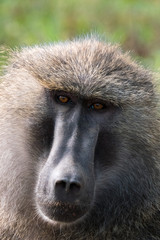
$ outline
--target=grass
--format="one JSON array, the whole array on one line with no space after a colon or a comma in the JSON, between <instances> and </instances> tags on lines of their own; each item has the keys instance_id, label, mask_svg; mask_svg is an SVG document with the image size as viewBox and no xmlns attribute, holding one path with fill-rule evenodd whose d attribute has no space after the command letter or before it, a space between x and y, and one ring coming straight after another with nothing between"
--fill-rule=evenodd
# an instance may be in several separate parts
<instances>
[{"instance_id":1,"label":"grass","mask_svg":"<svg viewBox=\"0 0 160 240\"><path fill-rule=\"evenodd\" d=\"M113 0L62 0L29 0L25 1L17 0L0 0L0 28L1 32L0 37L0 45L10 47L29 45L68 39L81 34L85 34L91 31L95 31L101 34L104 34L109 41L119 42L125 50L131 50L131 53L146 65L148 65L154 69L158 69L160 65L160 20L159 16L160 10L160 4L159 0Z\"/></svg>"}]
</instances>

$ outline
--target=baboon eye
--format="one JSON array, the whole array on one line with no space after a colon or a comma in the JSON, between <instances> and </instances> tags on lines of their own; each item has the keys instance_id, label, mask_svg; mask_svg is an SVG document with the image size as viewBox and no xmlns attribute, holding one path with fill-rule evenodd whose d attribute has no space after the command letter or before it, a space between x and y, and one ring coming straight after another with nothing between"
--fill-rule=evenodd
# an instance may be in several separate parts
<instances>
[{"instance_id":1,"label":"baboon eye","mask_svg":"<svg viewBox=\"0 0 160 240\"><path fill-rule=\"evenodd\" d=\"M90 106L91 109L100 110L104 108L105 106L103 104L99 103L95 103Z\"/></svg>"},{"instance_id":2,"label":"baboon eye","mask_svg":"<svg viewBox=\"0 0 160 240\"><path fill-rule=\"evenodd\" d=\"M66 96L60 95L58 96L57 97L58 101L62 103L68 103L70 99Z\"/></svg>"}]
</instances>

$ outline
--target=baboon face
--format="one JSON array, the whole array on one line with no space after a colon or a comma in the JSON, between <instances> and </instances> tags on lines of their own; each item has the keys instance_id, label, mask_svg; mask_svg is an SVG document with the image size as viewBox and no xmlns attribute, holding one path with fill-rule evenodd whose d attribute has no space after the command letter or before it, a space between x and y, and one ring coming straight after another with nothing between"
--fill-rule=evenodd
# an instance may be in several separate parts
<instances>
[{"instance_id":1,"label":"baboon face","mask_svg":"<svg viewBox=\"0 0 160 240\"><path fill-rule=\"evenodd\" d=\"M48 129L47 137L50 136L50 146L48 156L44 161L44 164L40 172L36 189L36 201L39 212L44 217L49 220L66 223L73 222L86 215L92 206L94 199L96 179L98 174L105 168L114 162L114 147L111 138L111 124L113 124L120 109L112 104L98 99L86 99L75 94L63 91L46 91L48 102L50 105L50 116L52 116L52 120ZM106 161L105 155L109 156ZM110 131L108 130L108 126L110 126ZM49 141L46 141L47 145Z\"/></svg>"},{"instance_id":2,"label":"baboon face","mask_svg":"<svg viewBox=\"0 0 160 240\"><path fill-rule=\"evenodd\" d=\"M0 223L1 221L0 234L10 236L14 239L31 239L33 233L33 239L134 239L147 239L151 236L160 236L157 232L159 228L159 170L159 141L160 131L157 110L157 101L152 79L153 75L142 67L138 65L126 54L117 47L92 37L69 42L26 48L14 53L0 85L0 140L1 144L0 151L1 164L0 173ZM146 237L142 238L143 233Z\"/></svg>"},{"instance_id":3,"label":"baboon face","mask_svg":"<svg viewBox=\"0 0 160 240\"><path fill-rule=\"evenodd\" d=\"M35 112L37 111L33 125L29 126L29 137L30 151L32 151L33 145L39 148L37 157L39 164L38 175L35 186L35 201L38 212L45 220L54 223L73 223L90 215L93 210L102 212L104 217L104 209L100 210L98 206L105 206L108 215L115 200L123 202L124 195L128 198L134 198L134 191L125 190L126 194L123 194L121 183L130 186L130 176L129 171L132 171L136 174L136 162L130 149L137 149L134 145L138 144L139 140L136 136L136 143L127 146L129 140L134 138L132 133L136 133L137 122L141 125L140 118L146 114L141 114L140 110L145 101L149 103L152 96L152 84L149 79L149 74L130 60L128 56L124 56L117 47L106 45L95 40L93 45L91 41L70 43L64 47L59 46L35 49L32 54L32 49L28 52L25 60L20 63L38 82L44 88L41 94L38 98L40 102L45 102L38 108L39 103L35 104ZM131 170L127 170L127 161L130 162ZM137 160L140 167L145 168L140 160ZM134 190L136 184L136 180L132 185ZM140 96L143 92L144 96L142 100ZM35 155L33 151L31 156Z\"/></svg>"}]
</instances>

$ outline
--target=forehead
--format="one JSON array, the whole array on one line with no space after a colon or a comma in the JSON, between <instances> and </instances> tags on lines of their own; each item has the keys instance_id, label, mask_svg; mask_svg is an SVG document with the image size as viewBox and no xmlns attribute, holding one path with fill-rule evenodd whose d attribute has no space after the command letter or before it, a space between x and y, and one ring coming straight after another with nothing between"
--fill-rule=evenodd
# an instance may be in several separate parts
<instances>
[{"instance_id":1,"label":"forehead","mask_svg":"<svg viewBox=\"0 0 160 240\"><path fill-rule=\"evenodd\" d=\"M145 91L146 84L151 84L148 72L131 60L129 56L121 51L118 46L112 45L108 43L101 42L95 39L85 39L81 40L55 44L53 45L43 46L25 49L19 54L19 64L22 64L28 70L47 88L57 90L62 90L75 93L86 98L89 97L100 98L103 100L121 101L128 96L132 96L132 101L135 93L137 96L137 91Z\"/></svg>"}]
</instances>

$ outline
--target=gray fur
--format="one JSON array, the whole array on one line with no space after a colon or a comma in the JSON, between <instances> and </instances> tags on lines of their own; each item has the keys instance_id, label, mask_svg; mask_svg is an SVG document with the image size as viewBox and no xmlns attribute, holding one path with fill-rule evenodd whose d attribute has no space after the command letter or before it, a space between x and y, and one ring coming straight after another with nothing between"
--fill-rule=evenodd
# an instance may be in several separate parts
<instances>
[{"instance_id":1,"label":"gray fur","mask_svg":"<svg viewBox=\"0 0 160 240\"><path fill-rule=\"evenodd\" d=\"M8 64L1 78L0 91L0 168L0 240L7 240L84 240L160 240L160 142L160 126L158 118L157 96L155 92L154 75L133 61L128 54L122 52L119 47L99 40L93 37L88 37L67 42L26 48L13 52ZM38 213L35 198L36 183L40 172L48 155L48 148L43 151L36 142L39 131L33 131L29 129L37 129L44 119L50 119L50 112L48 108L48 100L45 94L46 89L50 91L55 90L62 90L86 99L96 98L113 104L121 109L121 113L117 116L114 122L103 123L113 133L113 147L115 151L106 157L106 162L109 158L112 160L109 167L103 167L96 180L93 204L85 217L70 225L49 223Z\"/></svg>"}]
</instances>

